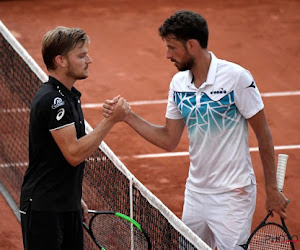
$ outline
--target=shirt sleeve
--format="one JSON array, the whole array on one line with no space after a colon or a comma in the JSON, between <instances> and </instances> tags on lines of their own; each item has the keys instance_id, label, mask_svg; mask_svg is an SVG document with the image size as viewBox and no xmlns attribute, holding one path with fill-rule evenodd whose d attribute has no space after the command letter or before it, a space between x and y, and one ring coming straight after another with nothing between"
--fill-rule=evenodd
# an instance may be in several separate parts
<instances>
[{"instance_id":1,"label":"shirt sleeve","mask_svg":"<svg viewBox=\"0 0 300 250\"><path fill-rule=\"evenodd\" d=\"M247 119L251 118L253 116L257 113L264 108L264 104L257 86L250 72L244 69L243 69L240 74L236 84L235 91L235 103L240 113Z\"/></svg>"},{"instance_id":2,"label":"shirt sleeve","mask_svg":"<svg viewBox=\"0 0 300 250\"><path fill-rule=\"evenodd\" d=\"M65 97L64 97L58 93L50 93L45 97L44 97L41 103L39 109L41 113L42 111L42 117L46 120L49 131L61 128L70 125L74 123L71 106Z\"/></svg>"},{"instance_id":3,"label":"shirt sleeve","mask_svg":"<svg viewBox=\"0 0 300 250\"><path fill-rule=\"evenodd\" d=\"M169 119L181 119L183 118L182 115L177 106L174 99L174 94L173 85L171 81L169 90L168 101L167 106L166 113L165 117Z\"/></svg>"}]
</instances>

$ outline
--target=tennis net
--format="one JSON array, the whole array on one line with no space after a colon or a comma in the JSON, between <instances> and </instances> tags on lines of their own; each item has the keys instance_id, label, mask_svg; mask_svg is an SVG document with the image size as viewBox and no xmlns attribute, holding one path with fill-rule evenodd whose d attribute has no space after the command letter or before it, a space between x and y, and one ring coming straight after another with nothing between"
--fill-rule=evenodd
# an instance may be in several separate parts
<instances>
[{"instance_id":1,"label":"tennis net","mask_svg":"<svg viewBox=\"0 0 300 250\"><path fill-rule=\"evenodd\" d=\"M153 249L211 249L187 227L129 171L103 141L98 149L86 160L86 164L83 185L83 198L91 209L106 211L116 211L129 216L141 224L150 237ZM28 166L28 131L30 107L33 96L39 87L48 77L4 25L0 20L0 142L0 189L9 202L17 217L20 218L18 211L20 191L24 174ZM86 233L85 238L85 249L97 249L90 238ZM86 133L90 133L93 129L86 121Z\"/></svg>"}]
</instances>

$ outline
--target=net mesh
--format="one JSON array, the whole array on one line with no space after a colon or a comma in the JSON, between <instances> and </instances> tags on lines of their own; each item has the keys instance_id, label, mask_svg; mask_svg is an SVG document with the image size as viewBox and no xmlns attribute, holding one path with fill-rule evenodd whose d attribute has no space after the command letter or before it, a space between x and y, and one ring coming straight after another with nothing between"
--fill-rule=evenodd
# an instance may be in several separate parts
<instances>
[{"instance_id":1,"label":"net mesh","mask_svg":"<svg viewBox=\"0 0 300 250\"><path fill-rule=\"evenodd\" d=\"M0 37L0 58L1 62L0 69L0 133L0 179L5 186L9 191L14 200L18 201L22 179L28 165L28 156L27 152L28 144L28 135L29 113L30 103L33 95L40 85L40 81L36 75L31 70L21 57L17 56L14 50L1 34Z\"/></svg>"},{"instance_id":2,"label":"net mesh","mask_svg":"<svg viewBox=\"0 0 300 250\"><path fill-rule=\"evenodd\" d=\"M197 237L147 189L133 176L108 148L100 147L86 161L85 173L83 184L83 197L89 208L105 211L116 211L129 216L141 224L149 236L153 249L210 249ZM41 76L45 73L37 65L38 71L32 66L33 61L31 57L27 60L23 53L27 53L15 39L0 21L0 137L0 182L11 195L15 203L19 206L19 197L24 174L28 166L28 131L30 107L33 96L41 84ZM91 238L85 233L85 249L97 249Z\"/></svg>"}]
</instances>

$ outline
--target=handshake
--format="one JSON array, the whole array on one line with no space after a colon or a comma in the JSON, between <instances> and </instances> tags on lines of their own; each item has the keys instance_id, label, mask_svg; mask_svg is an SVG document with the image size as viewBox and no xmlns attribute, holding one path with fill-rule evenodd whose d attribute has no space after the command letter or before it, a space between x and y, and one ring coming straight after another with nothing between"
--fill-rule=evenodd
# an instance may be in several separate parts
<instances>
[{"instance_id":1,"label":"handshake","mask_svg":"<svg viewBox=\"0 0 300 250\"><path fill-rule=\"evenodd\" d=\"M106 100L104 104L103 105L103 116L107 119L115 123L122 121L125 121L126 117L127 117L131 110L131 109L127 101L122 97L119 96L121 95L119 95L110 100Z\"/></svg>"}]
</instances>

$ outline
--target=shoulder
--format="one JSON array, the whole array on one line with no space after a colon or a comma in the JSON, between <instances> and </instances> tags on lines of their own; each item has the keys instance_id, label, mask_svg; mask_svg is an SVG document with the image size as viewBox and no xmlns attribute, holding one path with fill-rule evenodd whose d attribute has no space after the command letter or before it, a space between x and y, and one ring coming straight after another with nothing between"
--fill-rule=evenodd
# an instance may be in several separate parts
<instances>
[{"instance_id":1,"label":"shoulder","mask_svg":"<svg viewBox=\"0 0 300 250\"><path fill-rule=\"evenodd\" d=\"M193 78L192 73L188 70L186 71L181 71L175 74L172 79L170 84L170 88L175 90L178 91L190 91L191 86L192 84Z\"/></svg>"},{"instance_id":2,"label":"shoulder","mask_svg":"<svg viewBox=\"0 0 300 250\"><path fill-rule=\"evenodd\" d=\"M66 98L56 89L50 84L46 83L44 83L38 91L35 96L33 102L33 106L35 106L42 109L47 109L52 108L50 109L55 109L66 104L67 102Z\"/></svg>"},{"instance_id":3,"label":"shoulder","mask_svg":"<svg viewBox=\"0 0 300 250\"><path fill-rule=\"evenodd\" d=\"M218 65L217 69L219 73L221 73L226 72L226 73L234 76L238 76L240 74L244 71L246 71L247 70L240 65L236 63L221 59L218 59Z\"/></svg>"},{"instance_id":4,"label":"shoulder","mask_svg":"<svg viewBox=\"0 0 300 250\"><path fill-rule=\"evenodd\" d=\"M218 76L222 76L232 82L237 87L246 87L250 85L254 80L252 75L251 72L240 65L235 63L224 60L219 59L218 68Z\"/></svg>"},{"instance_id":5,"label":"shoulder","mask_svg":"<svg viewBox=\"0 0 300 250\"><path fill-rule=\"evenodd\" d=\"M189 75L190 71L188 70L186 71L181 71L177 73L173 76L172 81L181 81L186 80L186 79Z\"/></svg>"}]
</instances>

